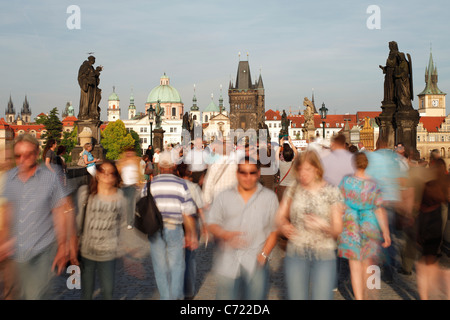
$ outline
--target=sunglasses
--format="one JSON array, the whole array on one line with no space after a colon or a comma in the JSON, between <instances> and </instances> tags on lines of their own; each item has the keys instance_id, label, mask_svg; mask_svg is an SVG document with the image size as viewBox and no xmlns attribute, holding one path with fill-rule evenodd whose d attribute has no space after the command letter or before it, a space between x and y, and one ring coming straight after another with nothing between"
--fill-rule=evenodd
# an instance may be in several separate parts
<instances>
[{"instance_id":1,"label":"sunglasses","mask_svg":"<svg viewBox=\"0 0 450 320\"><path fill-rule=\"evenodd\" d=\"M35 155L37 153L33 152L25 152L27 153L18 154L14 154L14 158L16 159L20 159L21 157L28 158L31 156Z\"/></svg>"},{"instance_id":2,"label":"sunglasses","mask_svg":"<svg viewBox=\"0 0 450 320\"><path fill-rule=\"evenodd\" d=\"M249 175L257 175L258 173L258 171L250 171L250 172L238 170L238 172L239 174L248 176Z\"/></svg>"}]
</instances>

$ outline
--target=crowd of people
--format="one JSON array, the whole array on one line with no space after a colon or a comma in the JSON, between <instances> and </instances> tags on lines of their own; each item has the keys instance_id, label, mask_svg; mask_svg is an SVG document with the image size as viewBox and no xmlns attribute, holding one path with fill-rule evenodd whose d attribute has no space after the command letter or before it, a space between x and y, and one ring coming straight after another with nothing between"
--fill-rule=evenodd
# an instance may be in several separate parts
<instances>
[{"instance_id":1,"label":"crowd of people","mask_svg":"<svg viewBox=\"0 0 450 320\"><path fill-rule=\"evenodd\" d=\"M417 158L400 143L392 150L381 136L374 151L364 150L363 146L349 146L343 134L333 136L328 147L315 142L303 150L298 150L289 137L282 137L278 143L215 141L207 146L199 137L186 146L168 144L161 150L150 146L140 158L133 148L126 148L117 161L98 160L92 154L92 144L85 145L82 154L90 176L89 182L71 191L65 178L66 164L57 158L66 150L59 149L55 140L49 140L42 154L42 165L38 160L41 149L36 139L26 134L18 137L12 150L5 150L6 160L1 168L0 263L4 299L45 299L51 296L51 282L55 274L61 274L68 264L80 265L82 299L92 299L95 286L95 276L99 277L102 299L113 299L116 260L132 249L121 243L123 236L137 233L134 223L136 203L149 189L163 218L163 229L149 238L151 259L160 300L194 299L197 293L196 280L197 273L196 256L201 239L214 245L213 271L217 281L217 299L268 299L271 254L277 245L284 251L284 270L288 300L332 300L347 263L354 297L359 300L377 298L367 285L370 266L379 266L384 280L389 283L399 274L411 276L415 270L420 299L431 299L442 292L450 300L450 271L439 266L439 257L449 252L448 204L450 197L450 181L446 163L438 154L432 153L429 162Z\"/></svg>"}]
</instances>

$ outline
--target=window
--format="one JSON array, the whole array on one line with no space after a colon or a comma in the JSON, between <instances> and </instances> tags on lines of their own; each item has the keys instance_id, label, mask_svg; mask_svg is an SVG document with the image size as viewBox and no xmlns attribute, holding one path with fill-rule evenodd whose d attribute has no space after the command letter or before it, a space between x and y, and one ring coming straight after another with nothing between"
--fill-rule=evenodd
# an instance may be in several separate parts
<instances>
[{"instance_id":1,"label":"window","mask_svg":"<svg viewBox=\"0 0 450 320\"><path fill-rule=\"evenodd\" d=\"M205 122L208 122L208 117L209 116L205 115Z\"/></svg>"},{"instance_id":2,"label":"window","mask_svg":"<svg viewBox=\"0 0 450 320\"><path fill-rule=\"evenodd\" d=\"M270 122L268 126L270 128L272 128L272 124Z\"/></svg>"},{"instance_id":3,"label":"window","mask_svg":"<svg viewBox=\"0 0 450 320\"><path fill-rule=\"evenodd\" d=\"M175 117L176 117L176 109L174 106L172 109L172 116Z\"/></svg>"}]
</instances>

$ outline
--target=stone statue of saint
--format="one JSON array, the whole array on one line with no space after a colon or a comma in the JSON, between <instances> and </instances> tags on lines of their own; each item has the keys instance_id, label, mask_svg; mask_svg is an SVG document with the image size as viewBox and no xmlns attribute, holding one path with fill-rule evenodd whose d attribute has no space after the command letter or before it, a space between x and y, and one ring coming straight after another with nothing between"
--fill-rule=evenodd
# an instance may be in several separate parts
<instances>
[{"instance_id":1,"label":"stone statue of saint","mask_svg":"<svg viewBox=\"0 0 450 320\"><path fill-rule=\"evenodd\" d=\"M164 109L162 109L160 105L160 101L158 99L157 104L157 105L155 109L155 129L161 129L161 125L162 121L161 116L164 115Z\"/></svg>"},{"instance_id":2,"label":"stone statue of saint","mask_svg":"<svg viewBox=\"0 0 450 320\"><path fill-rule=\"evenodd\" d=\"M281 133L285 135L289 134L288 133L288 129L290 124L290 120L286 118L288 117L287 116L285 111L284 109L282 114L281 121L281 128L282 126Z\"/></svg>"},{"instance_id":3,"label":"stone statue of saint","mask_svg":"<svg viewBox=\"0 0 450 320\"><path fill-rule=\"evenodd\" d=\"M101 66L97 66L94 70L95 56L89 56L87 60L83 62L79 69L78 76L78 81L81 91L80 95L80 99L79 112L78 119L83 120L100 120L100 109L99 105L101 98L101 91L98 87L100 80L100 73L104 68Z\"/></svg>"},{"instance_id":4,"label":"stone statue of saint","mask_svg":"<svg viewBox=\"0 0 450 320\"><path fill-rule=\"evenodd\" d=\"M383 71L384 76L385 74L384 89L384 96L383 105L395 103L394 80L394 70L397 62L398 48L398 44L394 41L389 42L389 47L390 51L386 62L386 66L379 66Z\"/></svg>"},{"instance_id":5,"label":"stone statue of saint","mask_svg":"<svg viewBox=\"0 0 450 320\"><path fill-rule=\"evenodd\" d=\"M303 103L304 106L306 107L304 112L305 128L308 127L314 127L314 108L312 102L306 97L305 96Z\"/></svg>"},{"instance_id":6,"label":"stone statue of saint","mask_svg":"<svg viewBox=\"0 0 450 320\"><path fill-rule=\"evenodd\" d=\"M189 114L188 112L185 112L185 114L183 116L182 129L186 130L190 132Z\"/></svg>"}]
</instances>

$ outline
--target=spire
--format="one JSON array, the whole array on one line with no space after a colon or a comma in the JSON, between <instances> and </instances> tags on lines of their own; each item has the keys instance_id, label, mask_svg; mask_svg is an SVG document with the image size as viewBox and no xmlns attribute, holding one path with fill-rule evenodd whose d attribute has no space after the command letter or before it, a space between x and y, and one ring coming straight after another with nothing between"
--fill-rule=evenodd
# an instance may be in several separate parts
<instances>
[{"instance_id":1,"label":"spire","mask_svg":"<svg viewBox=\"0 0 450 320\"><path fill-rule=\"evenodd\" d=\"M131 88L130 101L130 107L135 106L134 101L134 97L133 88Z\"/></svg>"},{"instance_id":2,"label":"spire","mask_svg":"<svg viewBox=\"0 0 450 320\"><path fill-rule=\"evenodd\" d=\"M312 88L312 99L311 101L313 105L314 110L314 114L317 114L318 113L316 107L315 108L314 95L314 88Z\"/></svg>"},{"instance_id":3,"label":"spire","mask_svg":"<svg viewBox=\"0 0 450 320\"><path fill-rule=\"evenodd\" d=\"M238 69L237 73L236 84L235 88L241 90L245 90L253 88L250 71L249 65L249 61L239 61Z\"/></svg>"},{"instance_id":4,"label":"spire","mask_svg":"<svg viewBox=\"0 0 450 320\"><path fill-rule=\"evenodd\" d=\"M192 101L193 101L193 104L191 108L191 111L198 111L199 109L197 105L197 100L195 92L195 87L196 87L194 83L194 93Z\"/></svg>"},{"instance_id":5,"label":"spire","mask_svg":"<svg viewBox=\"0 0 450 320\"><path fill-rule=\"evenodd\" d=\"M27 97L25 94L25 98L21 112L23 114L21 115L26 114L31 114L31 109L30 111L28 100L27 102Z\"/></svg>"},{"instance_id":6,"label":"spire","mask_svg":"<svg viewBox=\"0 0 450 320\"><path fill-rule=\"evenodd\" d=\"M219 105L220 113L222 113L223 109L223 104L222 89L222 85L220 85L220 90Z\"/></svg>"},{"instance_id":7,"label":"spire","mask_svg":"<svg viewBox=\"0 0 450 320\"><path fill-rule=\"evenodd\" d=\"M8 102L8 106L5 113L8 114L14 114L16 113L14 107L11 96L11 94Z\"/></svg>"},{"instance_id":8,"label":"spire","mask_svg":"<svg viewBox=\"0 0 450 320\"><path fill-rule=\"evenodd\" d=\"M426 85L425 89L418 95L433 94L446 94L440 90L437 85L438 79L437 67L434 63L432 55L431 46L430 48L430 53L428 65L426 68L425 73L425 81Z\"/></svg>"}]
</instances>

